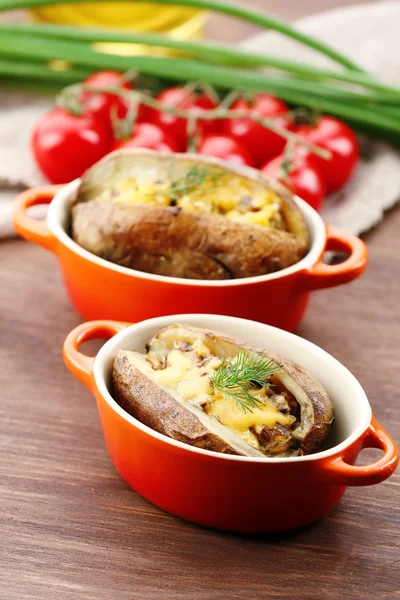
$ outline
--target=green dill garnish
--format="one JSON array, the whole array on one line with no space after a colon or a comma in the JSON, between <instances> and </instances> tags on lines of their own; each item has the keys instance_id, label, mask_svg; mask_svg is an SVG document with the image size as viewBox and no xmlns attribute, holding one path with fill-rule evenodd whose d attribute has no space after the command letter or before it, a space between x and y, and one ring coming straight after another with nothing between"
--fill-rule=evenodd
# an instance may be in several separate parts
<instances>
[{"instance_id":1,"label":"green dill garnish","mask_svg":"<svg viewBox=\"0 0 400 600\"><path fill-rule=\"evenodd\" d=\"M171 183L162 193L168 196L171 203L175 203L180 199L187 195L196 196L200 196L205 193L207 193L217 185L226 174L224 171L206 166L201 166L198 164L194 164L183 176L171 182ZM204 184L207 184L207 189L201 189ZM209 184L214 184L210 186Z\"/></svg>"},{"instance_id":2,"label":"green dill garnish","mask_svg":"<svg viewBox=\"0 0 400 600\"><path fill-rule=\"evenodd\" d=\"M250 394L250 390L260 387L269 387L271 385L267 379L271 374L280 370L282 365L277 365L271 360L266 357L262 351L254 355L241 348L234 360L222 356L221 365L210 378L211 385L216 389L222 392L224 396L236 402L236 404L246 412L253 412L253 409L262 406L264 402Z\"/></svg>"}]
</instances>

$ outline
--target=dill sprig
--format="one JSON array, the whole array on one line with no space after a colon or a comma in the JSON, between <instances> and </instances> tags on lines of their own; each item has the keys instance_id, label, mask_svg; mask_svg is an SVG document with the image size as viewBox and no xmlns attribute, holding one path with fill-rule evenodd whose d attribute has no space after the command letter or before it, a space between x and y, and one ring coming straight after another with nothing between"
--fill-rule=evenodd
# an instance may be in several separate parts
<instances>
[{"instance_id":1,"label":"dill sprig","mask_svg":"<svg viewBox=\"0 0 400 600\"><path fill-rule=\"evenodd\" d=\"M263 405L262 401L251 394L250 390L260 387L271 387L267 379L272 374L280 370L281 365L277 365L271 360L266 357L262 351L261 351L254 356L241 347L237 355L234 359L221 358L221 365L210 378L211 385L223 393L225 397L233 400L241 408L246 412L253 412L253 409Z\"/></svg>"},{"instance_id":2,"label":"dill sprig","mask_svg":"<svg viewBox=\"0 0 400 600\"><path fill-rule=\"evenodd\" d=\"M170 185L162 192L169 197L171 203L175 203L180 199L187 195L197 196L207 193L217 185L225 174L222 170L218 170L207 166L200 166L199 164L195 164L181 177L172 181ZM201 189L204 184L207 184L207 189ZM214 184L210 186L209 184Z\"/></svg>"}]
</instances>

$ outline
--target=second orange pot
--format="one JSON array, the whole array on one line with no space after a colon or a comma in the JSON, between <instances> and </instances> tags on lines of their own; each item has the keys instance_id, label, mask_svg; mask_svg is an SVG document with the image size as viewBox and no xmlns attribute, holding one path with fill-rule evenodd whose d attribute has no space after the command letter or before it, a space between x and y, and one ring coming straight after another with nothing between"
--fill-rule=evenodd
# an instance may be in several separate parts
<instances>
[{"instance_id":1,"label":"second orange pot","mask_svg":"<svg viewBox=\"0 0 400 600\"><path fill-rule=\"evenodd\" d=\"M347 485L360 486L380 483L392 474L398 462L398 451L393 441L374 418L364 391L351 373L329 354L300 337L262 324L235 318L215 315L176 315L149 320L130 326L125 323L110 321L97 321L81 324L67 338L64 345L64 357L67 367L95 396L109 454L118 472L136 491L158 506L176 515L203 525L233 531L259 533L285 530L305 525L322 517L339 502ZM113 398L110 383L113 360L120 348L144 352L146 341L161 329L174 323L185 323L219 331L247 341L257 347L264 347L268 339L268 348L296 362L313 373L329 393L335 410L335 422L331 431L329 448L312 455L287 458L252 458L218 453L193 447L171 439L149 428L124 411ZM79 352L80 343L92 338L111 338L94 359ZM357 456L364 447L380 448L385 453L377 462L366 466L354 466Z\"/></svg>"}]
</instances>

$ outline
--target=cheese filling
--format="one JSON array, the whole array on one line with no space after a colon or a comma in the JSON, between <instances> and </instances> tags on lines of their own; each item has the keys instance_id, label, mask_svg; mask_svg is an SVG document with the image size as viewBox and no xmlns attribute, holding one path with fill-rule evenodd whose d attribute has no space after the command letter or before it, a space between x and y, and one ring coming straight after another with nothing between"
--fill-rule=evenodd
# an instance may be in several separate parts
<instances>
[{"instance_id":1,"label":"cheese filling","mask_svg":"<svg viewBox=\"0 0 400 600\"><path fill-rule=\"evenodd\" d=\"M145 357L154 369L154 380L159 384L176 392L182 403L190 403L200 408L209 416L217 420L253 447L262 450L269 442L271 452L271 433L273 429L275 437L284 437L285 448L291 441L290 429L297 419L290 411L283 395L272 386L249 390L261 403L250 412L246 412L233 400L211 385L210 377L221 365L221 359L213 354L200 338L192 340L179 340L174 343L172 349L167 349L162 342L153 344ZM281 447L278 442L276 451L279 452ZM286 409L282 413L282 405Z\"/></svg>"},{"instance_id":2,"label":"cheese filling","mask_svg":"<svg viewBox=\"0 0 400 600\"><path fill-rule=\"evenodd\" d=\"M211 173L218 172L217 178L213 177L200 183L186 193L176 193L173 182L151 170L134 177L125 177L113 185L112 189L105 190L98 199L122 203L161 206L178 206L185 210L205 214L219 214L233 221L283 229L287 229L281 214L281 200L277 193L265 186L242 177L221 170L211 169Z\"/></svg>"}]
</instances>

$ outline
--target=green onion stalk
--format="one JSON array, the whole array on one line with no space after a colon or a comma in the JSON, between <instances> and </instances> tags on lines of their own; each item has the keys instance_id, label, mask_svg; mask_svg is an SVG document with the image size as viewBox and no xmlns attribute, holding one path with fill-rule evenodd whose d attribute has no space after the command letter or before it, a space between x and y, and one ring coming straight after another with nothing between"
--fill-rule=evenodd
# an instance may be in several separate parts
<instances>
[{"instance_id":1,"label":"green onion stalk","mask_svg":"<svg viewBox=\"0 0 400 600\"><path fill-rule=\"evenodd\" d=\"M363 104L370 104L374 106L378 103L386 103L400 106L400 93L396 94L383 92L363 93L294 78L282 78L272 77L265 74L244 70L235 70L230 67L221 67L217 65L207 65L199 61L194 61L190 59L140 56L135 57L121 56L100 52L85 45L81 42L72 43L66 40L58 41L26 35L20 41L13 35L9 33L4 33L0 25L0 53L14 59L25 57L28 51L31 60L68 60L83 67L89 65L95 68L118 68L122 70L127 70L133 66L145 74L161 77L165 76L165 72L173 72L175 77L186 80L192 78L227 88L235 86L235 81L243 82L243 88L247 89L247 82L255 82L253 88L263 86L265 90L281 95L282 91L302 92L314 97L330 98Z\"/></svg>"},{"instance_id":2,"label":"green onion stalk","mask_svg":"<svg viewBox=\"0 0 400 600\"><path fill-rule=\"evenodd\" d=\"M91 69L74 67L66 69L57 69L51 68L44 64L11 60L0 58L0 77L22 78L46 80L61 85L69 85L76 81L80 81L86 78L92 71Z\"/></svg>"},{"instance_id":3,"label":"green onion stalk","mask_svg":"<svg viewBox=\"0 0 400 600\"><path fill-rule=\"evenodd\" d=\"M398 99L400 95L400 88L383 84L362 73L326 69L243 50L238 50L231 46L209 41L177 40L166 35L149 33L131 33L99 28L84 28L60 25L23 23L0 23L0 34L26 35L54 39L93 43L126 43L178 50L210 63L236 67L246 67L250 68L269 67L277 71L311 78L315 80L326 81L337 81L378 91L389 94Z\"/></svg>"},{"instance_id":4,"label":"green onion stalk","mask_svg":"<svg viewBox=\"0 0 400 600\"><path fill-rule=\"evenodd\" d=\"M333 49L316 39L300 32L283 22L272 17L263 11L250 9L244 3L230 2L226 0L146 0L157 4L178 5L209 10L236 17L267 29L272 29L305 45L324 54L331 59L348 69L354 71L362 72L361 68L353 62ZM57 0L0 0L0 11L22 8L26 8L58 4ZM63 0L63 4L76 3L82 0ZM142 0L122 0L130 3L135 2L139 2ZM110 0L98 0L104 2Z\"/></svg>"},{"instance_id":5,"label":"green onion stalk","mask_svg":"<svg viewBox=\"0 0 400 600\"><path fill-rule=\"evenodd\" d=\"M311 94L311 87L305 82L272 78L262 73L207 64L190 59L148 56L120 56L99 52L82 42L57 41L28 36L24 37L23 43L19 43L15 35L0 33L0 55L6 56L10 59L25 59L28 52L31 61L68 60L75 65L97 69L109 68L124 71L134 68L143 74L163 78L172 72L175 80L186 82L192 80L203 81L211 85L226 89L239 88L244 91L255 92L263 91L277 94L289 104L329 113L349 121L353 126L382 135L398 135L400 131L400 119L396 114L392 114L376 102L374 98L370 98L372 106L362 106L354 101L354 93L347 92L348 99L326 96L322 92Z\"/></svg>"},{"instance_id":6,"label":"green onion stalk","mask_svg":"<svg viewBox=\"0 0 400 600\"><path fill-rule=\"evenodd\" d=\"M162 4L175 4L212 10L240 18L280 32L326 55L345 68L340 71L317 67L255 53L239 51L229 46L212 42L177 40L159 34L123 32L93 28L89 29L39 24L0 23L0 79L8 85L15 85L19 80L57 88L75 83L98 69L138 70L141 75L153 77L165 82L171 79L182 82L199 81L224 91L234 89L249 93L264 92L276 94L292 106L301 106L316 112L325 112L345 120L355 128L397 141L400 133L400 89L377 81L350 61L322 43L265 14L226 0L149 0ZM126 42L176 50L188 57L122 56L108 53L98 46L92 46L97 42ZM48 5L57 3L52 0L0 0L0 10ZM66 61L72 68L65 70L51 68L54 60ZM79 0L63 0L71 3Z\"/></svg>"}]
</instances>

